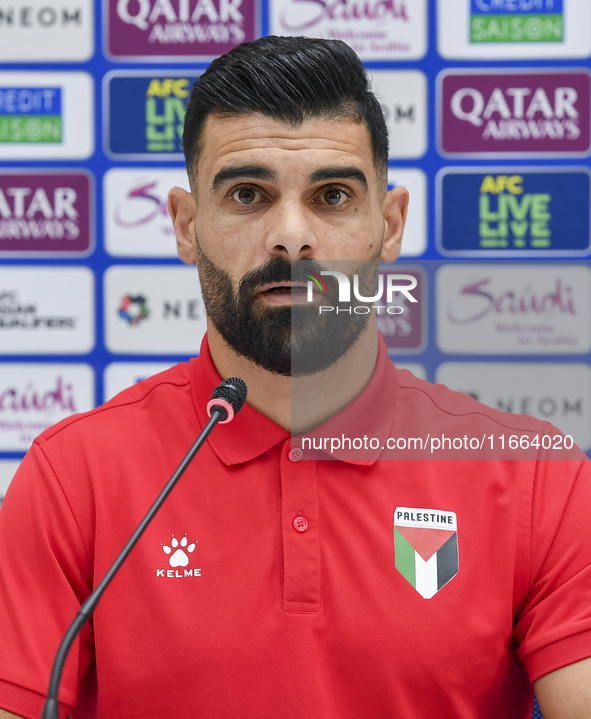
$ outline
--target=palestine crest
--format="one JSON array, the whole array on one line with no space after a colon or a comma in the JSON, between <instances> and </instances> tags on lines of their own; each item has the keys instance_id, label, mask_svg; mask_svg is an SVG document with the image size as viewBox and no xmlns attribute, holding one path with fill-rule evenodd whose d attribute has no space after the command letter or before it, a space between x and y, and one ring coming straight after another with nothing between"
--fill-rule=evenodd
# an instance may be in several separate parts
<instances>
[{"instance_id":1,"label":"palestine crest","mask_svg":"<svg viewBox=\"0 0 591 719\"><path fill-rule=\"evenodd\" d=\"M397 507L394 514L395 567L423 598L430 599L452 579L459 571L456 513L450 511L419 508Z\"/></svg>"}]
</instances>

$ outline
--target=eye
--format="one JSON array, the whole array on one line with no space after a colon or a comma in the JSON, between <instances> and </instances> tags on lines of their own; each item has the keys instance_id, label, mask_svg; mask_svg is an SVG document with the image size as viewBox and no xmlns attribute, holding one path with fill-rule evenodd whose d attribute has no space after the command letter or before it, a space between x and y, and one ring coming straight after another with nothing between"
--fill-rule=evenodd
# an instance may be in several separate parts
<instances>
[{"instance_id":1,"label":"eye","mask_svg":"<svg viewBox=\"0 0 591 719\"><path fill-rule=\"evenodd\" d=\"M319 198L322 204L333 206L337 206L345 204L350 198L350 194L341 188L335 187L324 190L320 193Z\"/></svg>"},{"instance_id":2,"label":"eye","mask_svg":"<svg viewBox=\"0 0 591 719\"><path fill-rule=\"evenodd\" d=\"M233 200L238 203L244 205L250 205L254 204L261 199L261 193L251 187L241 187L234 190L231 195Z\"/></svg>"}]
</instances>

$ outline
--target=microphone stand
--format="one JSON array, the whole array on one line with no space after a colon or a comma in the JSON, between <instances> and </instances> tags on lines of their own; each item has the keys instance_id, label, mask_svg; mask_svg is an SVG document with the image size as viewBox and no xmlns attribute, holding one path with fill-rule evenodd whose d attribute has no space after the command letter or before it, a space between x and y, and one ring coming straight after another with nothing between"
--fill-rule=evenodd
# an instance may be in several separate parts
<instances>
[{"instance_id":1,"label":"microphone stand","mask_svg":"<svg viewBox=\"0 0 591 719\"><path fill-rule=\"evenodd\" d=\"M41 719L59 719L58 691L66 658L73 642L94 611L104 591L115 575L169 494L215 426L221 420L226 420L228 413L224 407L217 404L212 409L210 419L166 485L96 589L83 603L74 621L66 633L60 645L55 659L50 681L48 693Z\"/></svg>"}]
</instances>

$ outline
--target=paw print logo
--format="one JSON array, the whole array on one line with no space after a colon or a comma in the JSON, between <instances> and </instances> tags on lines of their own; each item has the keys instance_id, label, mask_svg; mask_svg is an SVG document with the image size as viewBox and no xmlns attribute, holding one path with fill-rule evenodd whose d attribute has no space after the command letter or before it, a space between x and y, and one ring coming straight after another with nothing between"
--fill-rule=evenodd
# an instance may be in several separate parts
<instances>
[{"instance_id":1,"label":"paw print logo","mask_svg":"<svg viewBox=\"0 0 591 719\"><path fill-rule=\"evenodd\" d=\"M179 567L186 567L189 563L188 553L194 552L197 542L189 544L186 534L180 541L172 534L171 546L166 545L162 545L162 548L165 554L170 555L169 560L169 565L174 568Z\"/></svg>"}]
</instances>

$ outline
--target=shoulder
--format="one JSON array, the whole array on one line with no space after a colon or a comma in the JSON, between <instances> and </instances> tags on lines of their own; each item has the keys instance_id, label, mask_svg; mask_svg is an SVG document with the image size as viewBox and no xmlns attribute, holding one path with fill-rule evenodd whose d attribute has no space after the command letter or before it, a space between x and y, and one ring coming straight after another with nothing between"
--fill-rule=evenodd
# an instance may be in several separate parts
<instances>
[{"instance_id":1,"label":"shoulder","mask_svg":"<svg viewBox=\"0 0 591 719\"><path fill-rule=\"evenodd\" d=\"M469 394L452 390L441 384L436 384L417 378L409 370L397 369L397 382L398 388L397 413L422 424L431 420L445 427L460 427L494 431L498 430L512 430L528 432L536 432L548 427L548 423L528 415L516 414L491 408L479 402Z\"/></svg>"},{"instance_id":2,"label":"shoulder","mask_svg":"<svg viewBox=\"0 0 591 719\"><path fill-rule=\"evenodd\" d=\"M149 377L122 391L109 401L87 412L75 414L57 423L38 436L36 442L41 444L67 436L90 433L94 435L97 431L109 429L109 435L122 430L134 432L134 422L143 422L158 418L163 422L167 414L181 411L185 407L190 410L192 406L190 394L190 374L189 363L181 363L165 371Z\"/></svg>"}]
</instances>

